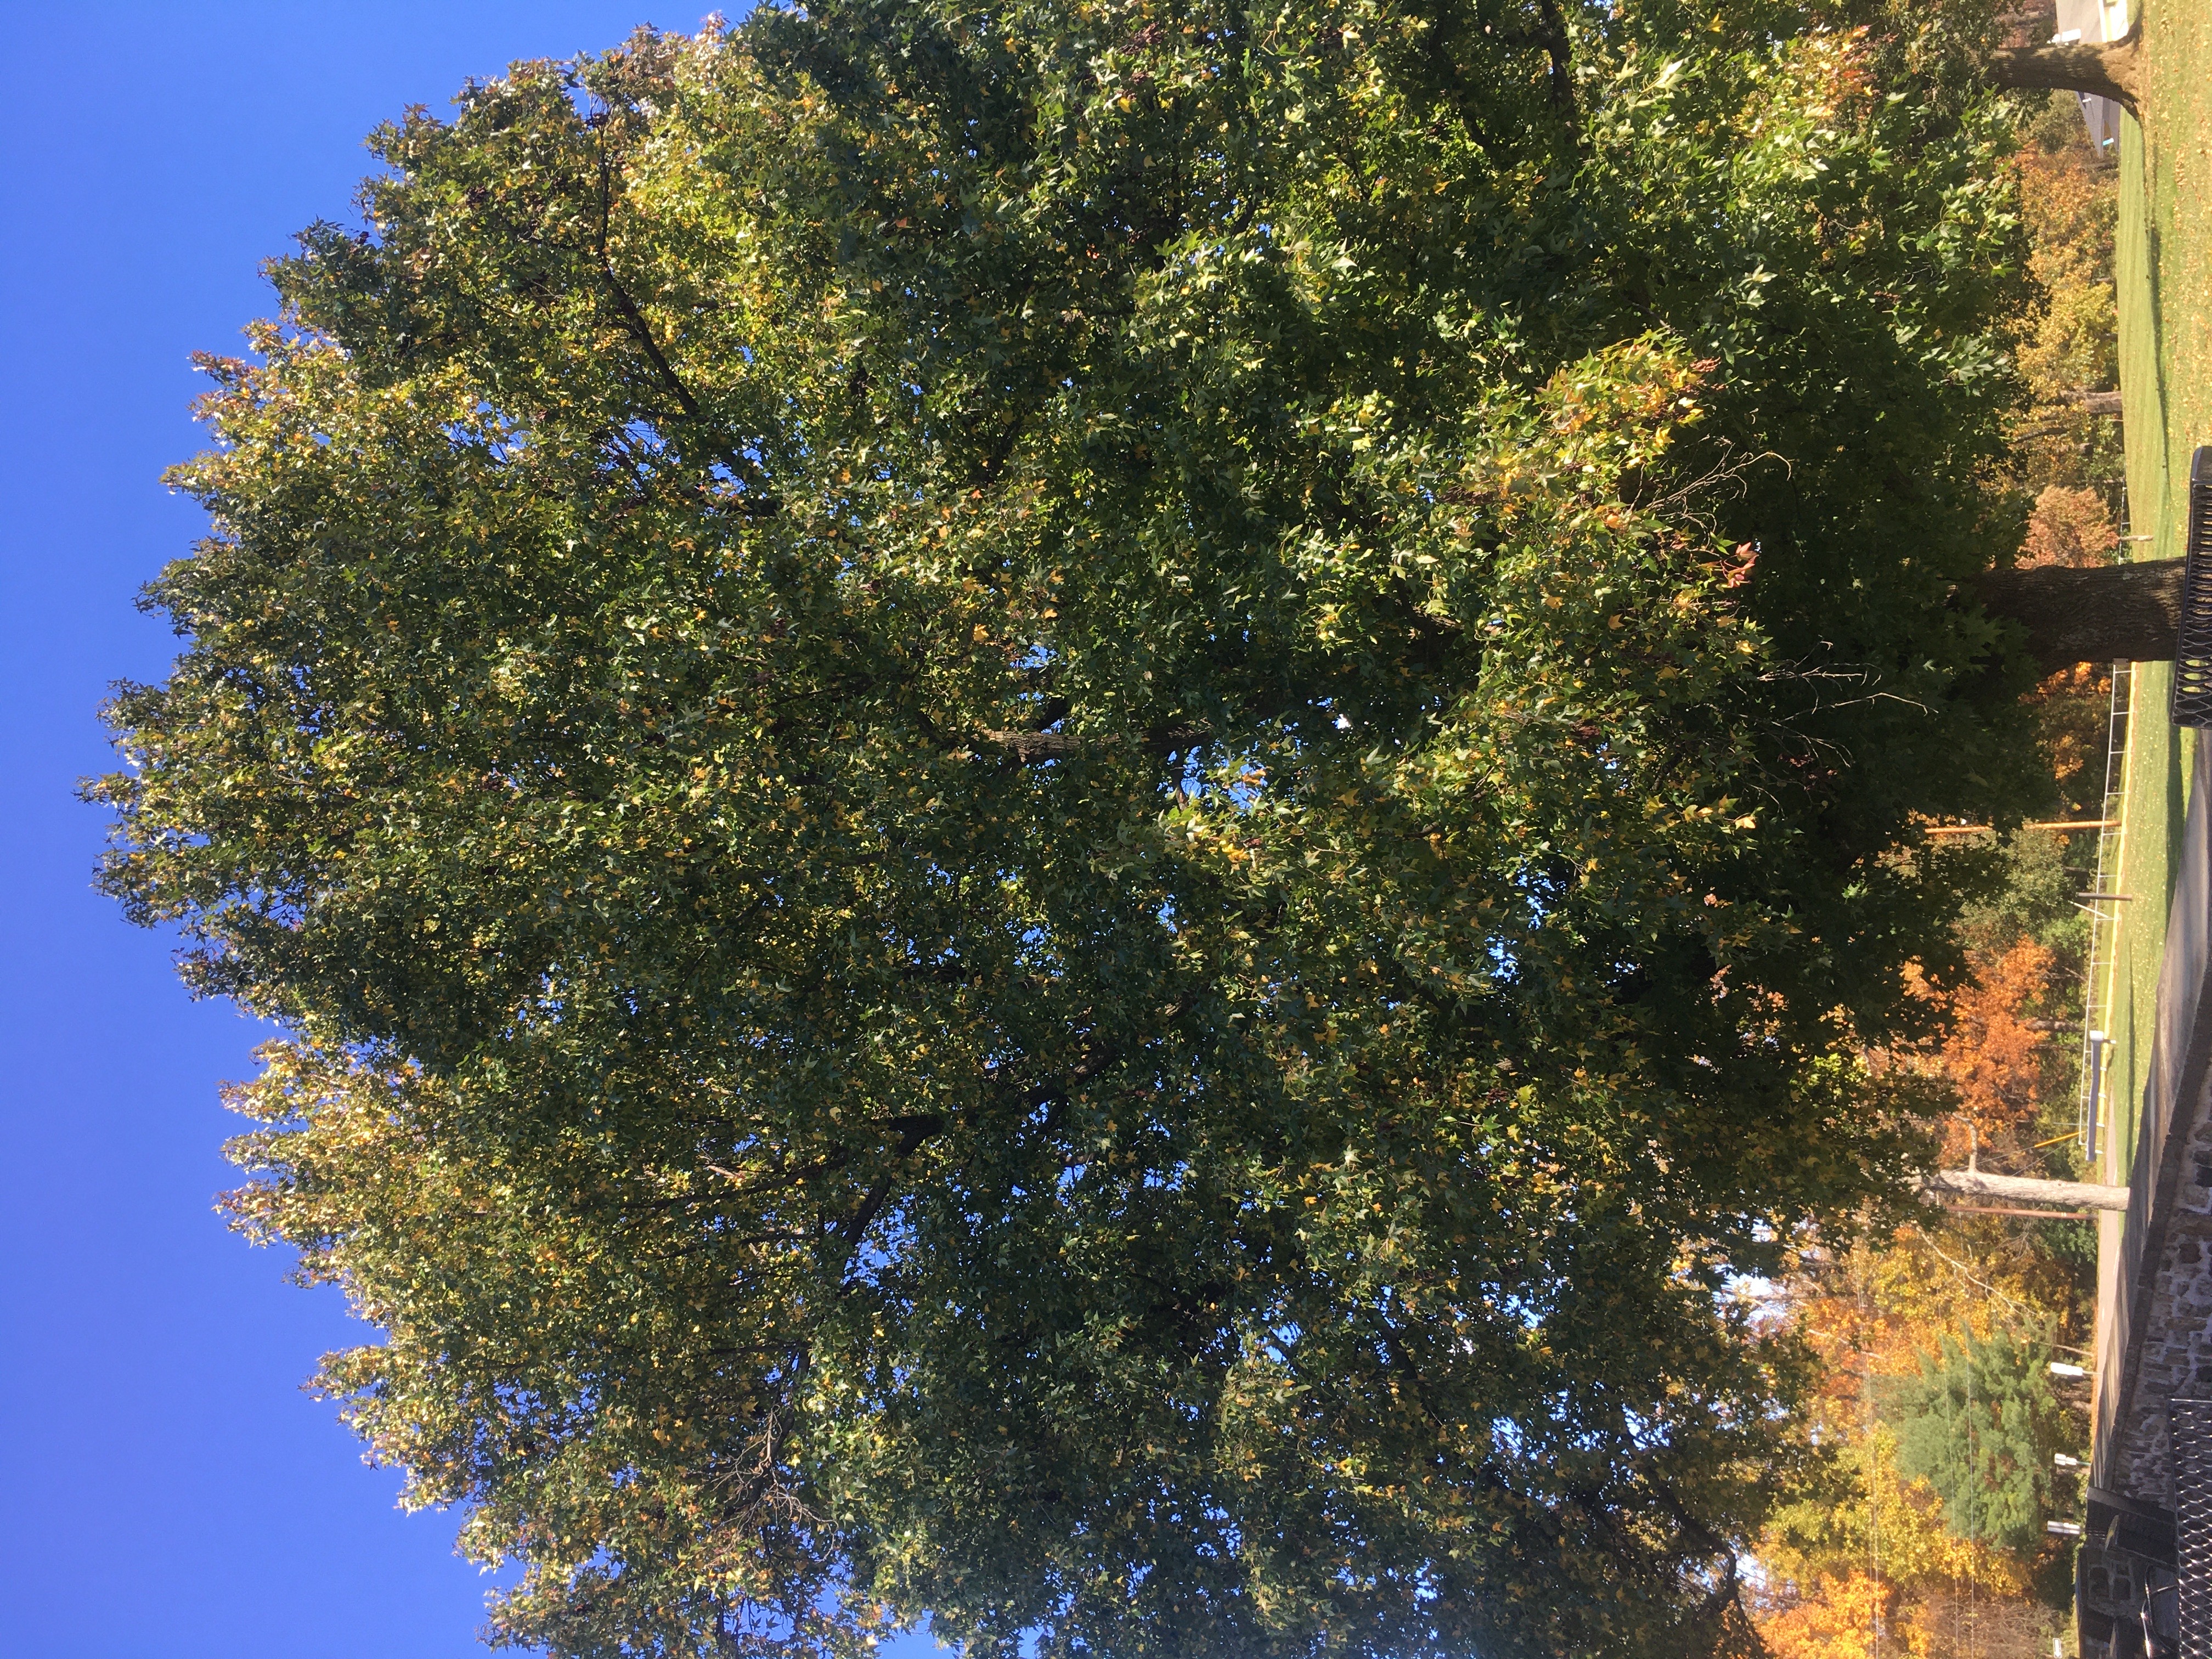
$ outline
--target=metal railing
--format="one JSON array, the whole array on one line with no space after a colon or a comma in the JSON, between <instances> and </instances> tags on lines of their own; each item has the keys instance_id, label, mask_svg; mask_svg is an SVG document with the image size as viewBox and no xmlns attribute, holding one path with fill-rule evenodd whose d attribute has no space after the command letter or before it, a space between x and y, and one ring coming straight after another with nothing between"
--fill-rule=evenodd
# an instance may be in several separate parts
<instances>
[{"instance_id":1,"label":"metal railing","mask_svg":"<svg viewBox=\"0 0 2212 1659\"><path fill-rule=\"evenodd\" d=\"M2187 498L2183 594L2173 677L2171 714L2174 725L2201 728L2212 726L2212 446L2203 446L2193 452Z\"/></svg>"},{"instance_id":2,"label":"metal railing","mask_svg":"<svg viewBox=\"0 0 2212 1659\"><path fill-rule=\"evenodd\" d=\"M2118 956L2119 906L2103 898L2117 891L2124 841L2124 816L2129 720L2131 705L2132 665L2124 661L2112 665L2106 775L2095 868L2085 908L2090 917L2080 1085L2077 1101L2077 1128L2084 1162L2096 1163L2100 1152L2099 1129L2104 1115L2103 1079L2111 1051L2108 1026L2114 1000Z\"/></svg>"}]
</instances>

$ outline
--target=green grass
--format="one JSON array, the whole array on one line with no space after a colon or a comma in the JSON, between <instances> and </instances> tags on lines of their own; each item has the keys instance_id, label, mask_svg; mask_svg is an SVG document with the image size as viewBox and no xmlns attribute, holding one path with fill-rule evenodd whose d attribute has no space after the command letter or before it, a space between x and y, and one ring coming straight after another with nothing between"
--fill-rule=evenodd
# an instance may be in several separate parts
<instances>
[{"instance_id":1,"label":"green grass","mask_svg":"<svg viewBox=\"0 0 2212 1659\"><path fill-rule=\"evenodd\" d=\"M2197 443L2212 441L2212 9L2197 0L2156 0L2144 13L2142 124L2128 123L2122 141L2117 282L2130 531L2154 539L2130 544L2134 557L2176 557L2182 553L2189 459ZM2109 1021L2116 1042L2106 1081L2120 1153L2106 1179L2124 1179L2133 1158L2136 1113L2146 1080L2166 920L2195 733L2176 732L2167 720L2171 665L2142 665L2136 675L2125 802L2125 842L2116 891L2129 894L2118 940L2120 969Z\"/></svg>"}]
</instances>

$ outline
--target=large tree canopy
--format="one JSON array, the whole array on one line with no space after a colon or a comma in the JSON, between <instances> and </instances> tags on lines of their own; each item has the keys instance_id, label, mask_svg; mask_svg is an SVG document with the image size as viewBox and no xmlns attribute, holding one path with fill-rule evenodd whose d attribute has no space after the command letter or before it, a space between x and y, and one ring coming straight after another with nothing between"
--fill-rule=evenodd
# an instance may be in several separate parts
<instances>
[{"instance_id":1,"label":"large tree canopy","mask_svg":"<svg viewBox=\"0 0 2212 1659\"><path fill-rule=\"evenodd\" d=\"M319 226L274 272L283 308L205 402L217 447L178 473L216 529L151 590L189 641L167 683L122 691L111 890L192 939L188 973L292 1030L251 1085L241 1221L344 1286L388 1340L332 1359L326 1384L420 1501L469 1505L468 1547L526 1566L497 1628L562 1655L850 1652L921 1612L979 1652L1115 1655L1656 1654L1711 1648L1733 1607L1734 1553L1764 1510L1796 1364L1725 1293L1797 1221L1857 1204L1905 1156L1910 1104L1854 1056L1912 1023L1903 972L1948 902L1942 873L1899 850L1915 813L2006 811L2015 690L1994 627L1953 598L2010 533L1979 483L2010 387L1996 323L2020 279L1990 109L1969 95L1897 97L1911 45L1773 7L1455 0L1283 5L829 0L572 65L526 65L382 133L360 234Z\"/></svg>"}]
</instances>

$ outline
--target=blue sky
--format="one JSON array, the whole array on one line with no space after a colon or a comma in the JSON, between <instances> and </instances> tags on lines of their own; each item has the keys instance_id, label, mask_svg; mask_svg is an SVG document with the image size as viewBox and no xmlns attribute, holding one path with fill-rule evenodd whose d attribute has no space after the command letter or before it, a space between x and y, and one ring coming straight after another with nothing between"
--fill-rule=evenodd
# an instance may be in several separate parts
<instances>
[{"instance_id":1,"label":"blue sky","mask_svg":"<svg viewBox=\"0 0 2212 1659\"><path fill-rule=\"evenodd\" d=\"M438 1659L475 1653L486 1582L452 1553L453 1519L395 1510L396 1475L362 1468L356 1443L299 1385L323 1350L359 1339L333 1296L286 1286L282 1260L228 1235L210 1204L230 1176L216 1149L234 1127L216 1102L218 1081L246 1075L258 1030L226 1006L189 1002L170 971L171 940L131 928L88 885L101 820L72 799L74 781L110 763L94 710L111 679L159 677L174 645L161 624L133 611L134 591L199 532L198 510L161 489L159 471L196 448L189 351L237 349L240 325L269 306L257 266L315 216L347 217L369 128L416 101L441 109L463 80L511 61L612 46L641 20L689 30L696 14L645 11L647 0L350 0L345 4L0 0L12 89L0 106L0 315L7 386L0 418L0 1659Z\"/></svg>"}]
</instances>

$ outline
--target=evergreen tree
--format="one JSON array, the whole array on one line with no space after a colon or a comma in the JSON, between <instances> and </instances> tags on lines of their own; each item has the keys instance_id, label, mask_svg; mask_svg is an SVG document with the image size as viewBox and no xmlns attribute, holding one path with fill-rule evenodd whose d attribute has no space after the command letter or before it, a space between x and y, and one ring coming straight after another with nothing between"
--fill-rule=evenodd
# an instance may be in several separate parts
<instances>
[{"instance_id":1,"label":"evergreen tree","mask_svg":"<svg viewBox=\"0 0 2212 1659\"><path fill-rule=\"evenodd\" d=\"M1936 1354L1922 1356L1918 1374L1895 1387L1886 1413L1896 1425L1899 1468L1909 1477L1926 1479L1943 1499L1946 1523L1956 1537L1987 1540L2025 1556L2040 1548L2051 1496L2052 1455L2066 1445L2061 1408L2052 1395L2045 1368L2051 1356L2048 1340L2002 1331L1984 1338L1970 1331L1942 1336Z\"/></svg>"}]
</instances>

